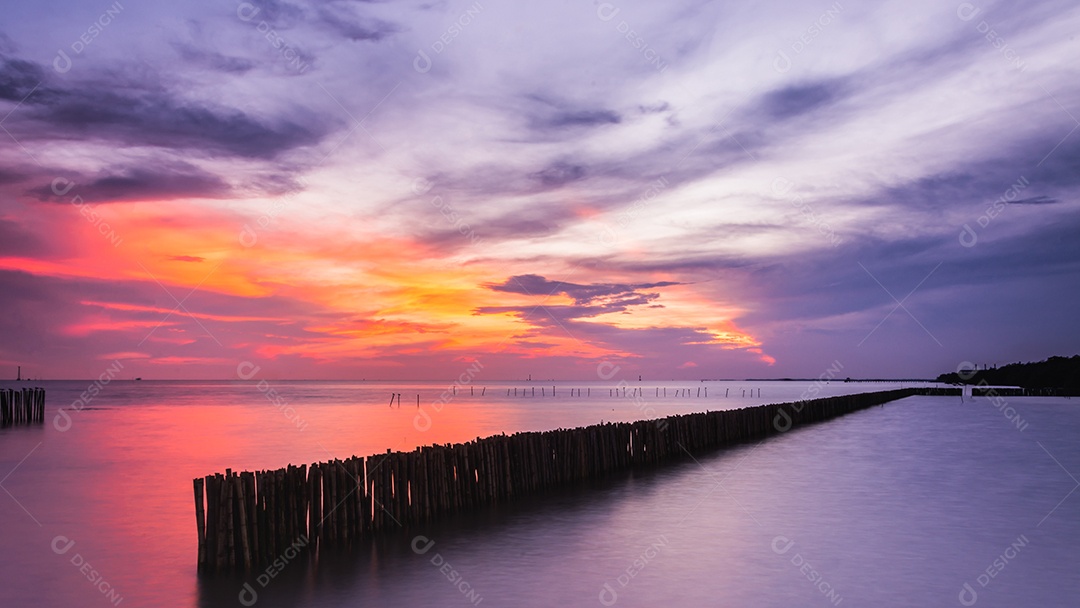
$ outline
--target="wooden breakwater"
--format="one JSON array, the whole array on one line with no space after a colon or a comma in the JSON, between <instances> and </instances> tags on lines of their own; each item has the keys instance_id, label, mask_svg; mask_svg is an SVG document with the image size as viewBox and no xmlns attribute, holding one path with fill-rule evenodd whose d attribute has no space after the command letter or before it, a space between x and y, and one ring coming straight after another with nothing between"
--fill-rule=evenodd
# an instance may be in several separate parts
<instances>
[{"instance_id":1,"label":"wooden breakwater","mask_svg":"<svg viewBox=\"0 0 1080 608\"><path fill-rule=\"evenodd\" d=\"M364 542L380 532L427 523L447 514L497 504L575 481L598 477L613 471L647 466L706 450L774 434L793 428L917 394L960 394L960 389L925 389L909 388L735 409L670 416L662 419L493 436L459 444L427 446L408 452L393 452L266 471L221 473L193 479L198 543L198 568L202 572L252 571L299 552L341 548Z\"/></svg>"},{"instance_id":2,"label":"wooden breakwater","mask_svg":"<svg viewBox=\"0 0 1080 608\"><path fill-rule=\"evenodd\" d=\"M0 426L9 426L17 424L44 423L45 401L45 388L33 387L35 388L9 389L0 389Z\"/></svg>"}]
</instances>

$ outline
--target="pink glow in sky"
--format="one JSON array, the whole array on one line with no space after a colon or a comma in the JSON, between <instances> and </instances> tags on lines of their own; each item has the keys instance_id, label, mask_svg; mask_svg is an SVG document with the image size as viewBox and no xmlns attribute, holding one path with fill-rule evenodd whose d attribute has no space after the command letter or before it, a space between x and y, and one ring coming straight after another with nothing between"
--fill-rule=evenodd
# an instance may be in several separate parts
<instances>
[{"instance_id":1,"label":"pink glow in sky","mask_svg":"<svg viewBox=\"0 0 1080 608\"><path fill-rule=\"evenodd\" d=\"M9 6L0 39L0 374L53 378L93 377L119 359L128 375L150 378L232 378L245 360L280 378L445 378L480 359L489 378L558 377L596 379L598 363L615 360L630 374L659 378L814 377L839 360L852 377L931 377L964 361L1002 362L1073 353L1080 334L1074 305L1079 294L1080 85L1074 69L1080 9L1067 1L1007 5L756 3L599 4L191 2L152 6L68 1Z\"/></svg>"}]
</instances>

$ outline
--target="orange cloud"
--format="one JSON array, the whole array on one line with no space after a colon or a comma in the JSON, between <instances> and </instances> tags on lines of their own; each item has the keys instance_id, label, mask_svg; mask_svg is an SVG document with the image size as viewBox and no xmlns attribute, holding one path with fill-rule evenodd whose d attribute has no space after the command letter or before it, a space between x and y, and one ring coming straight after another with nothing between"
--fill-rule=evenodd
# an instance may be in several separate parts
<instances>
[{"instance_id":1,"label":"orange cloud","mask_svg":"<svg viewBox=\"0 0 1080 608\"><path fill-rule=\"evenodd\" d=\"M506 262L451 256L434 245L400 234L384 234L364 225L296 223L282 217L260 232L252 247L241 238L251 219L195 200L97 205L97 215L122 239L117 245L73 208L50 208L47 213L75 246L48 258L0 257L0 269L19 270L42 276L126 282L146 286L158 299L153 303L94 298L80 301L86 313L61 328L63 335L81 337L108 332L144 331L152 343L186 348L196 342L190 320L213 322L215 343L222 334L227 348L247 348L267 359L295 356L326 364L353 359L375 360L443 353L452 358L486 351L530 359L561 357L588 359L639 356L630 348L594 339L584 341L555 325L541 330L516 314L475 314L481 308L549 306L573 306L576 302L566 293L528 295L486 288L507 280ZM753 352L770 365L776 360L761 351L761 342L734 323L744 310L706 298L694 284L658 287L660 298L613 312L602 312L573 322L630 331L687 328L709 337L690 344ZM591 272L578 267L549 274L584 284L624 281L678 282L678 278L658 273L648 277L591 277ZM152 358L154 364L214 363L218 358L186 355ZM173 298L183 300L191 293L221 295L212 310L197 296L186 302L183 311L172 308ZM268 301L290 303L287 314L251 314ZM583 218L594 212L584 205L576 207Z\"/></svg>"}]
</instances>

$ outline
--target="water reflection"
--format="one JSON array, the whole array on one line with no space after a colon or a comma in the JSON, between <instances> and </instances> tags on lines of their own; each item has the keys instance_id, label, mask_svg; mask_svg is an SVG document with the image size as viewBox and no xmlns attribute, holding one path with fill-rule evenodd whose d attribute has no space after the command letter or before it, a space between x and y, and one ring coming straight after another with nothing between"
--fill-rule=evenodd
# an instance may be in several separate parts
<instances>
[{"instance_id":1,"label":"water reflection","mask_svg":"<svg viewBox=\"0 0 1080 608\"><path fill-rule=\"evenodd\" d=\"M244 581L258 592L258 606L468 606L469 598L431 561L437 552L483 600L481 605L597 605L606 583L618 593L617 606L670 605L828 606L828 597L792 560L797 553L849 605L953 605L966 582L979 593L979 606L1033 605L1066 606L1080 589L1074 576L1080 508L1069 471L1080 471L1079 419L1067 399L1010 398L1029 426L1021 432L983 399L913 398L757 443L742 445L650 470L633 472L385 536L366 549L340 556L320 555L317 567L298 557L263 587L255 577L202 580L195 575L195 531L191 478L228 468L252 470L473 438L498 432L636 419L637 412L622 400L590 399L456 399L436 414L427 432L414 428L415 407L387 408L389 387L331 383L284 383L282 391L309 425L301 431L251 386L240 383L144 383L113 384L62 433L51 425L0 429L0 527L0 547L9 584L0 587L0 605L109 605L89 578L50 545L59 534L74 541L76 551L124 597L122 605L237 606ZM688 398L654 402L662 414L751 404L714 397L707 401ZM1021 533L1032 542L984 587L978 578ZM50 413L86 388L77 384L48 386ZM764 401L795 399L805 386L763 384ZM410 545L418 533L436 543L421 556ZM783 555L772 549L778 535L795 542ZM436 398L440 385L417 384L411 389Z\"/></svg>"}]
</instances>

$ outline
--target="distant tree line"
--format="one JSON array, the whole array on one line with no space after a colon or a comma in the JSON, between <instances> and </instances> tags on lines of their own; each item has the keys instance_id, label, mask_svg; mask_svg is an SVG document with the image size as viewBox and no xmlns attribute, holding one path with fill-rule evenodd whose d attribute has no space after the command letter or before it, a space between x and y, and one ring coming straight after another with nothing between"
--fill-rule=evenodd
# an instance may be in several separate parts
<instances>
[{"instance_id":1,"label":"distant tree line","mask_svg":"<svg viewBox=\"0 0 1080 608\"><path fill-rule=\"evenodd\" d=\"M954 384L979 384L984 381L988 384L998 386L1017 386L1025 388L1080 388L1080 354L1072 357L1051 357L1044 361L1029 363L1015 363L990 369L953 372L938 376L936 381Z\"/></svg>"}]
</instances>

